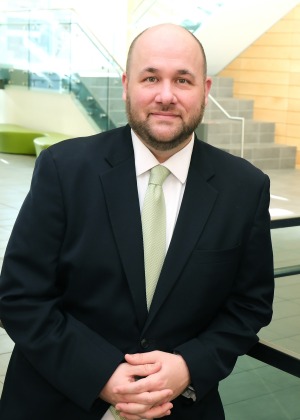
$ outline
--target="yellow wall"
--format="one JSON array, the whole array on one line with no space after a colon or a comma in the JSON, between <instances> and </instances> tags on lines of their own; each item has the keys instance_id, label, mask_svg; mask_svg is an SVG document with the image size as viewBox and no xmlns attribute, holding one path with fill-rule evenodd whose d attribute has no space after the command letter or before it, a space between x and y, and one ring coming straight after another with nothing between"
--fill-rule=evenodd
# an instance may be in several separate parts
<instances>
[{"instance_id":1,"label":"yellow wall","mask_svg":"<svg viewBox=\"0 0 300 420\"><path fill-rule=\"evenodd\" d=\"M297 164L300 164L300 4L287 15L279 21L223 70L219 75L234 77L234 93L235 97L254 99L254 119L276 122L276 136L275 141L278 143L297 146Z\"/></svg>"}]
</instances>

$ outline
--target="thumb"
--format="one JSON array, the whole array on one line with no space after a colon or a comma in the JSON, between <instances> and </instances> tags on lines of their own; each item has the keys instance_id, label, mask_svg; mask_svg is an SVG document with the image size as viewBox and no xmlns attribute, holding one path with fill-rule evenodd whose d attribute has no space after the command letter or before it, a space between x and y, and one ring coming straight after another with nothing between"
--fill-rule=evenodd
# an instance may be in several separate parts
<instances>
[{"instance_id":1,"label":"thumb","mask_svg":"<svg viewBox=\"0 0 300 420\"><path fill-rule=\"evenodd\" d=\"M136 365L153 364L158 362L158 361L152 354L152 352L147 352L149 353L140 353L130 354L126 354L125 357L126 362L132 365Z\"/></svg>"}]
</instances>

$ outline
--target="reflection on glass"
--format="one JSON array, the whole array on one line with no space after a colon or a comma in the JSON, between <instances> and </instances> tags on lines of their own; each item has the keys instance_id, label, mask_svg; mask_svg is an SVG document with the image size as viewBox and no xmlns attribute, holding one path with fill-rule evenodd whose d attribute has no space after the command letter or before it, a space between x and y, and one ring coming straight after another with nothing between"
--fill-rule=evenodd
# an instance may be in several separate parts
<instances>
[{"instance_id":1,"label":"reflection on glass","mask_svg":"<svg viewBox=\"0 0 300 420\"><path fill-rule=\"evenodd\" d=\"M196 32L212 15L217 13L226 1L208 0L185 0L184 7L182 1L175 0L171 2L168 0L141 1L133 11L130 17L131 25L135 32L139 32L143 29L150 26L167 21L183 26L191 32Z\"/></svg>"},{"instance_id":2,"label":"reflection on glass","mask_svg":"<svg viewBox=\"0 0 300 420\"><path fill-rule=\"evenodd\" d=\"M97 39L78 23L76 14L69 10L37 10L10 13L0 27L0 39L3 39L3 51L1 51L1 78L11 85L25 86L31 89L52 90L58 92L67 92L72 91L91 118L101 130L106 130L126 123L126 116L122 97L121 76L122 70L118 64L111 55Z\"/></svg>"},{"instance_id":3,"label":"reflection on glass","mask_svg":"<svg viewBox=\"0 0 300 420\"><path fill-rule=\"evenodd\" d=\"M271 232L273 248L274 256L274 263L275 269L278 268L287 267L296 265L300 265L300 226L293 227L275 229L272 229Z\"/></svg>"}]
</instances>

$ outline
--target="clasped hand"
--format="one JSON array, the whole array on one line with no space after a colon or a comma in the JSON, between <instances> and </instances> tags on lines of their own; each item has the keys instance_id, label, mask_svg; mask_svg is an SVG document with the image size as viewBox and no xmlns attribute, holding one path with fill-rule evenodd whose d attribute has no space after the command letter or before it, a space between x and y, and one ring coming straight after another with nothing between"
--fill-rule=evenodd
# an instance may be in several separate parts
<instances>
[{"instance_id":1,"label":"clasped hand","mask_svg":"<svg viewBox=\"0 0 300 420\"><path fill-rule=\"evenodd\" d=\"M190 377L188 368L183 358L179 355L172 354L159 351L155 351L146 353L126 354L124 363L120 364L100 393L100 398L115 406L122 416L129 420L135 420L159 418L170 415L173 405L171 401L183 392L190 382Z\"/></svg>"}]
</instances>

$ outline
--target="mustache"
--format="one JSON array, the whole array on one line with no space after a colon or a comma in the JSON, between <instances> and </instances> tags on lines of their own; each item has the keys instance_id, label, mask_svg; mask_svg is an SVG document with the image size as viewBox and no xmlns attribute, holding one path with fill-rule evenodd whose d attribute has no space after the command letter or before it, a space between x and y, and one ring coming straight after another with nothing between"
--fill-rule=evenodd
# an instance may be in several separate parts
<instances>
[{"instance_id":1,"label":"mustache","mask_svg":"<svg viewBox=\"0 0 300 420\"><path fill-rule=\"evenodd\" d=\"M169 113L167 112L177 115L181 115L181 113L179 109L178 109L176 105L160 105L162 106L157 107L154 109L150 109L148 113L150 114L153 113Z\"/></svg>"}]
</instances>

